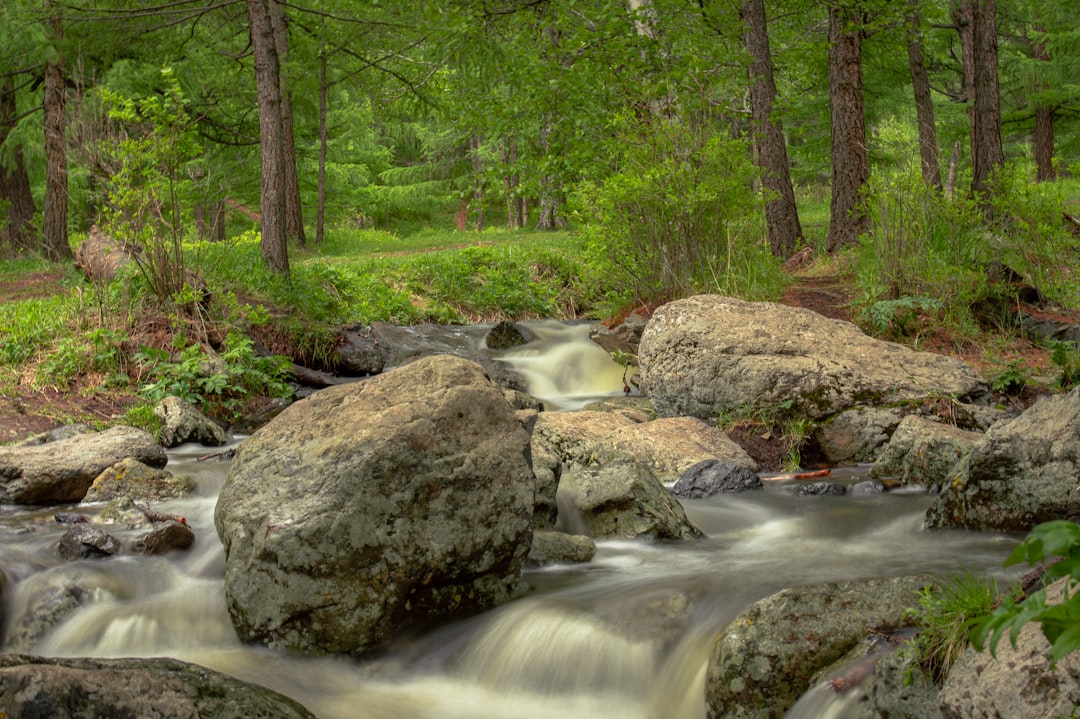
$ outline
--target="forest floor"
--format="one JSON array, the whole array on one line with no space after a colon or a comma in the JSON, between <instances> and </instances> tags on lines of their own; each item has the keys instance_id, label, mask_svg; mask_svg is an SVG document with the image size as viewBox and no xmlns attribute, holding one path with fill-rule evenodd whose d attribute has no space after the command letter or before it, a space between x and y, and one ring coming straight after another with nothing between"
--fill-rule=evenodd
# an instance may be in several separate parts
<instances>
[{"instance_id":1,"label":"forest floor","mask_svg":"<svg viewBox=\"0 0 1080 719\"><path fill-rule=\"evenodd\" d=\"M21 374L11 370L0 370L0 444L12 442L66 423L77 422L106 425L120 421L125 411L139 400L129 391L102 389L102 377L84 377L72 388L62 389L38 386L33 380L33 368L27 368ZM990 381L1008 366L1023 366L1030 376L1050 378L1055 371L1046 349L1021 338L1003 339L989 331L983 343L951 335L948 329L928 319L918 329L917 349L949 355L962 359ZM854 321L858 312L851 303L857 292L852 276L841 271L818 275L812 271L799 272L781 300L784 304L810 309L828 317ZM729 428L729 434L757 459L763 470L779 469L788 457L790 444L777 430L767 431L750 420ZM0 281L0 302L44 297L67 291L60 272L42 272L24 277ZM1049 393L1048 383L1034 382L1019 395L1000 399L1022 410L1039 395ZM1026 312L1051 316L1080 324L1080 316L1026 307ZM813 451L803 451L803 467L814 467ZM911 339L900 339L912 345Z\"/></svg>"}]
</instances>

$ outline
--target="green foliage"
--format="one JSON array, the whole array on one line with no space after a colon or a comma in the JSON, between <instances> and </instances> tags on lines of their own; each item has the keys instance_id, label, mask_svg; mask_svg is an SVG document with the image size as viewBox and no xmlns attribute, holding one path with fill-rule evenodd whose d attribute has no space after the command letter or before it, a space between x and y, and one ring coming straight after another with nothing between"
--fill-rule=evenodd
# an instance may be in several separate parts
<instances>
[{"instance_id":1,"label":"green foliage","mask_svg":"<svg viewBox=\"0 0 1080 719\"><path fill-rule=\"evenodd\" d=\"M125 410L122 421L124 425L142 429L153 435L155 439L160 440L163 427L163 420L153 412L155 405L147 402L141 402Z\"/></svg>"},{"instance_id":2,"label":"green foliage","mask_svg":"<svg viewBox=\"0 0 1080 719\"><path fill-rule=\"evenodd\" d=\"M797 471L801 469L803 449L813 433L814 425L813 421L804 417L792 418L785 422L781 438L786 448L786 455L782 467L782 471Z\"/></svg>"},{"instance_id":3,"label":"green foliage","mask_svg":"<svg viewBox=\"0 0 1080 719\"><path fill-rule=\"evenodd\" d=\"M1018 602L1007 596L993 612L986 611L981 619L973 625L970 636L972 644L981 650L988 642L992 654L1007 631L1011 642L1015 646L1020 629L1030 621L1040 622L1044 635L1051 645L1050 658L1053 663L1080 648L1080 595L1072 591L1080 580L1080 525L1066 520L1055 520L1037 525L1006 559L1004 566L1008 567L1023 563L1031 565L1047 562L1042 580L1046 586L1061 578L1065 579L1064 600L1060 603L1048 606L1045 587L1035 592Z\"/></svg>"},{"instance_id":4,"label":"green foliage","mask_svg":"<svg viewBox=\"0 0 1080 719\"><path fill-rule=\"evenodd\" d=\"M0 303L0 365L17 366L31 359L52 342L52 339L63 331L66 319L64 310L67 300L63 297L51 297L39 299L31 299L13 303Z\"/></svg>"},{"instance_id":5,"label":"green foliage","mask_svg":"<svg viewBox=\"0 0 1080 719\"><path fill-rule=\"evenodd\" d=\"M1080 344L1073 342L1064 342L1056 341L1051 344L1051 361L1059 368L1060 374L1057 380L1058 386L1063 390L1071 389L1080 379Z\"/></svg>"},{"instance_id":6,"label":"green foliage","mask_svg":"<svg viewBox=\"0 0 1080 719\"><path fill-rule=\"evenodd\" d=\"M155 405L167 396L175 396L197 405L209 416L229 420L237 419L246 399L255 396L290 398L294 392L287 382L289 362L286 358L256 354L251 338L236 332L227 335L221 356L213 356L197 343L181 346L175 359L170 359L168 352L144 347L135 355L134 360L152 381L141 388L138 393L151 405ZM184 344L181 337L177 344Z\"/></svg>"},{"instance_id":7,"label":"green foliage","mask_svg":"<svg viewBox=\"0 0 1080 719\"><path fill-rule=\"evenodd\" d=\"M1027 386L1030 380L1030 375L1022 359L1009 362L1008 366L994 377L991 382L991 386L994 392L1008 395L1017 394Z\"/></svg>"},{"instance_id":8,"label":"green foliage","mask_svg":"<svg viewBox=\"0 0 1080 719\"><path fill-rule=\"evenodd\" d=\"M920 313L932 313L941 310L942 306L941 300L931 297L917 296L905 296L896 299L886 300L880 300L872 304L864 310L863 315L864 320L868 320L876 332L883 334L891 334L897 337L906 336L917 322Z\"/></svg>"},{"instance_id":9,"label":"green foliage","mask_svg":"<svg viewBox=\"0 0 1080 719\"><path fill-rule=\"evenodd\" d=\"M761 290L761 274L776 269L756 238L755 199L751 189L754 174L745 142L688 124L656 118L650 121L622 117L615 122L615 147L620 152L617 171L597 182L583 183L576 197L591 224L591 240L604 248L639 302L666 300L704 291L719 291L744 297Z\"/></svg>"},{"instance_id":10,"label":"green foliage","mask_svg":"<svg viewBox=\"0 0 1080 719\"><path fill-rule=\"evenodd\" d=\"M58 342L53 349L37 367L37 379L39 383L65 388L75 379L90 372L100 372L109 375L107 383L116 386L127 385L127 361L123 346L128 337L116 330L100 327L78 335L65 337Z\"/></svg>"},{"instance_id":11,"label":"green foliage","mask_svg":"<svg viewBox=\"0 0 1080 719\"><path fill-rule=\"evenodd\" d=\"M947 579L938 585L924 587L916 608L909 610L906 616L918 626L918 634L907 644L907 651L912 652L916 664L924 674L940 686L955 661L968 646L969 631L993 608L997 591L993 579L969 573Z\"/></svg>"}]
</instances>

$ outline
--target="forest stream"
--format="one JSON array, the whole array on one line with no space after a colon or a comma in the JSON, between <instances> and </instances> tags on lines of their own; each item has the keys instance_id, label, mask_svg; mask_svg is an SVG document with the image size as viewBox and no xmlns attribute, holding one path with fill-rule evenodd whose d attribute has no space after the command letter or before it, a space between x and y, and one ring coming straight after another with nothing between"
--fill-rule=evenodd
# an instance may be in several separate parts
<instances>
[{"instance_id":1,"label":"forest stream","mask_svg":"<svg viewBox=\"0 0 1080 719\"><path fill-rule=\"evenodd\" d=\"M851 493L841 496L798 497L782 490L782 482L767 482L765 491L682 501L690 520L706 534L706 539L676 543L600 541L594 561L525 571L526 589L518 599L481 615L416 630L368 659L299 657L241 644L235 636L224 601L224 553L212 523L216 497L228 470L228 462L197 461L208 449L186 444L170 452L169 470L196 478L197 494L155 507L185 517L198 536L192 551L161 557L135 555L63 564L52 551L65 527L52 520L59 508L5 508L0 515L0 561L10 576L21 578L9 593L9 617L17 615L21 604L35 601L50 573L75 566L93 587L94 599L70 615L33 649L46 656L169 656L203 665L290 695L323 719L422 719L544 718L699 719L705 716L704 683L710 649L720 630L751 603L785 587L848 579L981 570L997 575L1017 538L998 533L922 530L922 519L931 499L923 492ZM622 394L622 369L583 370L575 339L563 337L549 346L530 347L514 361L527 369L536 394L565 409L589 397ZM787 716L843 717L857 696L816 691ZM864 468L835 470L833 480L856 484L864 479Z\"/></svg>"}]
</instances>

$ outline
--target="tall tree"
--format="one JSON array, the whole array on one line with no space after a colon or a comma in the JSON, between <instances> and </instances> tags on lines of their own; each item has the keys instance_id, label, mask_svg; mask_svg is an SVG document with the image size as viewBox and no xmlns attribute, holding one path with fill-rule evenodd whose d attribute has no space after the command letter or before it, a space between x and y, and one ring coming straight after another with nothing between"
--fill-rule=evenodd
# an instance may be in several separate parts
<instances>
[{"instance_id":1,"label":"tall tree","mask_svg":"<svg viewBox=\"0 0 1080 719\"><path fill-rule=\"evenodd\" d=\"M7 204L7 222L0 240L17 249L29 249L33 246L34 236L32 222L36 209L20 143L12 140L11 133L15 126L17 115L16 92L13 75L7 75L0 86L0 147L3 151L0 161L0 196Z\"/></svg>"},{"instance_id":2,"label":"tall tree","mask_svg":"<svg viewBox=\"0 0 1080 719\"><path fill-rule=\"evenodd\" d=\"M67 224L68 178L66 143L64 59L60 45L63 39L63 22L53 0L44 0L46 34L50 43L49 56L44 73L44 116L46 171L42 248L45 255L54 260L64 260L72 258L73 254L68 241Z\"/></svg>"},{"instance_id":3,"label":"tall tree","mask_svg":"<svg viewBox=\"0 0 1080 719\"><path fill-rule=\"evenodd\" d=\"M910 10L907 17L908 31L907 46L910 72L917 118L921 169L925 184L940 190L942 186L938 154L936 124L930 83L923 55L921 23L918 7L919 0L909 0Z\"/></svg>"},{"instance_id":4,"label":"tall tree","mask_svg":"<svg viewBox=\"0 0 1080 719\"><path fill-rule=\"evenodd\" d=\"M281 89L278 60L270 4L273 0L246 0L258 95L261 158L261 248L263 257L271 271L288 276L289 270L285 224L285 204L284 133L281 114Z\"/></svg>"},{"instance_id":5,"label":"tall tree","mask_svg":"<svg viewBox=\"0 0 1080 719\"><path fill-rule=\"evenodd\" d=\"M282 146L285 199L285 231L287 239L294 239L302 246L305 241L301 199L296 156L292 95L289 71L289 26L282 0L269 0L276 52L278 57L281 101Z\"/></svg>"},{"instance_id":6,"label":"tall tree","mask_svg":"<svg viewBox=\"0 0 1080 719\"><path fill-rule=\"evenodd\" d=\"M769 196L766 202L765 213L770 248L774 256L786 257L792 254L800 241L804 239L795 201L786 144L780 119L774 115L773 107L777 92L773 74L773 66L769 43L764 0L746 0L741 7L745 45L752 59L749 67L751 108L754 130L755 160L762 174L762 184Z\"/></svg>"},{"instance_id":7,"label":"tall tree","mask_svg":"<svg viewBox=\"0 0 1080 719\"><path fill-rule=\"evenodd\" d=\"M1042 96L1036 98L1034 107L1035 121L1034 130L1031 141L1037 181L1047 181L1056 179L1056 171L1054 165L1054 106ZM1034 30L1037 35L1032 42L1032 54L1035 61L1048 64L1051 59L1049 49L1044 35L1046 28L1035 26ZM1041 72L1035 88L1037 95L1048 90L1049 85Z\"/></svg>"},{"instance_id":8,"label":"tall tree","mask_svg":"<svg viewBox=\"0 0 1080 719\"><path fill-rule=\"evenodd\" d=\"M996 15L996 0L974 0L973 34L974 94L974 132L972 193L985 198L990 189L989 180L993 172L1004 163L1004 156L1001 129L1001 114L998 78L998 49Z\"/></svg>"},{"instance_id":9,"label":"tall tree","mask_svg":"<svg viewBox=\"0 0 1080 719\"><path fill-rule=\"evenodd\" d=\"M829 47L828 51L832 180L830 222L827 238L827 251L833 252L847 245L854 244L868 226L868 218L861 206L860 192L869 179L868 149L865 123L861 58L862 12L859 8L846 5L837 5L829 7Z\"/></svg>"}]
</instances>

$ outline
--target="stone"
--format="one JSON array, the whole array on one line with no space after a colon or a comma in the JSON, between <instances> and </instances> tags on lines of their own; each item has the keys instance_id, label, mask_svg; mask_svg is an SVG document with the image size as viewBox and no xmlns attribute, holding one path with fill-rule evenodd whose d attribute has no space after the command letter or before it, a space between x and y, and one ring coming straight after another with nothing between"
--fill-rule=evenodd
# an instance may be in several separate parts
<instances>
[{"instance_id":1,"label":"stone","mask_svg":"<svg viewBox=\"0 0 1080 719\"><path fill-rule=\"evenodd\" d=\"M68 560L104 558L117 554L122 548L119 541L99 528L85 523L79 523L71 526L60 539L57 548L57 553L60 558Z\"/></svg>"},{"instance_id":2,"label":"stone","mask_svg":"<svg viewBox=\"0 0 1080 719\"><path fill-rule=\"evenodd\" d=\"M577 467L564 473L559 490L559 524L567 531L595 538L637 539L641 538L683 540L702 537L703 533L689 521L682 507L647 467L624 458L599 466Z\"/></svg>"},{"instance_id":3,"label":"stone","mask_svg":"<svg viewBox=\"0 0 1080 719\"><path fill-rule=\"evenodd\" d=\"M47 570L30 575L11 587L11 597L7 604L9 621L3 649L10 652L31 652L54 629L66 620L76 611L97 601L116 599L126 596L119 579L104 572L92 563L63 563Z\"/></svg>"},{"instance_id":4,"label":"stone","mask_svg":"<svg viewBox=\"0 0 1080 719\"><path fill-rule=\"evenodd\" d=\"M239 449L217 501L215 523L226 553L225 599L239 638L306 654L365 654L413 624L457 614L484 610L506 601L516 591L531 542L535 479L530 463L530 436L502 393L477 363L449 355L423 358L361 382L326 389L296 403L250 437Z\"/></svg>"},{"instance_id":5,"label":"stone","mask_svg":"<svg viewBox=\"0 0 1080 719\"><path fill-rule=\"evenodd\" d=\"M167 470L151 467L135 459L128 458L121 461L107 468L96 477L83 498L82 502L108 502L119 497L128 497L136 501L146 502L185 496L193 492L195 488L194 479L189 475L174 475Z\"/></svg>"},{"instance_id":6,"label":"stone","mask_svg":"<svg viewBox=\"0 0 1080 719\"><path fill-rule=\"evenodd\" d=\"M161 719L251 719L257 717L280 719L316 719L314 715L297 702L262 686L242 681L197 665L166 658L97 659L79 658L50 658L3 653L0 657L0 717L48 717L52 719L90 719L94 717L155 717Z\"/></svg>"},{"instance_id":7,"label":"stone","mask_svg":"<svg viewBox=\"0 0 1080 719\"><path fill-rule=\"evenodd\" d=\"M484 343L487 348L495 350L503 350L521 346L535 339L535 334L525 326L512 321L502 321L493 326L484 337Z\"/></svg>"},{"instance_id":8,"label":"stone","mask_svg":"<svg viewBox=\"0 0 1080 719\"><path fill-rule=\"evenodd\" d=\"M683 473L670 490L675 497L694 499L711 497L717 494L759 490L763 488L763 483L759 475L743 466L735 465L716 459L708 459L695 464Z\"/></svg>"},{"instance_id":9,"label":"stone","mask_svg":"<svg viewBox=\"0 0 1080 719\"><path fill-rule=\"evenodd\" d=\"M199 412L192 404L176 396L167 396L153 410L154 415L161 420L161 443L166 447L171 448L187 442L194 442L209 446L221 446L228 441L227 433L223 428Z\"/></svg>"},{"instance_id":10,"label":"stone","mask_svg":"<svg viewBox=\"0 0 1080 719\"><path fill-rule=\"evenodd\" d=\"M972 448L982 437L982 433L970 431L910 414L901 421L870 471L871 477L899 477L902 484L929 487L937 487L946 481L957 463L971 452Z\"/></svg>"},{"instance_id":11,"label":"stone","mask_svg":"<svg viewBox=\"0 0 1080 719\"><path fill-rule=\"evenodd\" d=\"M581 535L574 535L552 530L536 530L533 534L532 544L527 559L528 566L544 566L553 564L582 563L591 561L596 551L596 544L591 538Z\"/></svg>"},{"instance_id":12,"label":"stone","mask_svg":"<svg viewBox=\"0 0 1080 719\"><path fill-rule=\"evenodd\" d=\"M832 465L849 462L870 462L875 459L905 415L904 409L896 408L863 407L859 406L844 410L814 427L813 437L823 457Z\"/></svg>"},{"instance_id":13,"label":"stone","mask_svg":"<svg viewBox=\"0 0 1080 719\"><path fill-rule=\"evenodd\" d=\"M638 354L641 371L641 387L662 417L689 415L706 420L730 411L760 411L784 405L800 416L817 421L853 406L922 401L931 397L950 396L959 401L987 405L991 396L989 385L971 367L953 358L924 352L869 337L851 323L827 318L812 311L768 302L750 302L714 295L702 295L675 301L657 308L643 333Z\"/></svg>"},{"instance_id":14,"label":"stone","mask_svg":"<svg viewBox=\"0 0 1080 719\"><path fill-rule=\"evenodd\" d=\"M1042 398L1016 418L994 424L951 472L940 495L927 511L926 525L931 528L959 527L1017 532L1029 531L1035 524L1054 519L1080 520L1080 494L1076 491L1080 472L1080 387L1067 394Z\"/></svg>"},{"instance_id":15,"label":"stone","mask_svg":"<svg viewBox=\"0 0 1080 719\"><path fill-rule=\"evenodd\" d=\"M149 433L132 427L118 426L98 432L82 434L40 445L0 447L0 504L54 505L81 501L96 477L109 467L126 458L134 458L152 467L160 468L165 466L168 460L164 450Z\"/></svg>"},{"instance_id":16,"label":"stone","mask_svg":"<svg viewBox=\"0 0 1080 719\"><path fill-rule=\"evenodd\" d=\"M155 555L160 555L175 551L184 551L190 548L195 542L195 534L187 524L177 521L167 521L158 524L149 532L135 540L132 545L132 551L136 553Z\"/></svg>"},{"instance_id":17,"label":"stone","mask_svg":"<svg viewBox=\"0 0 1080 719\"><path fill-rule=\"evenodd\" d=\"M381 373L385 366L384 358L377 341L371 334L368 328L357 325L343 328L340 332L340 339L336 352L337 358L336 365L339 370L350 374L363 376Z\"/></svg>"}]
</instances>

